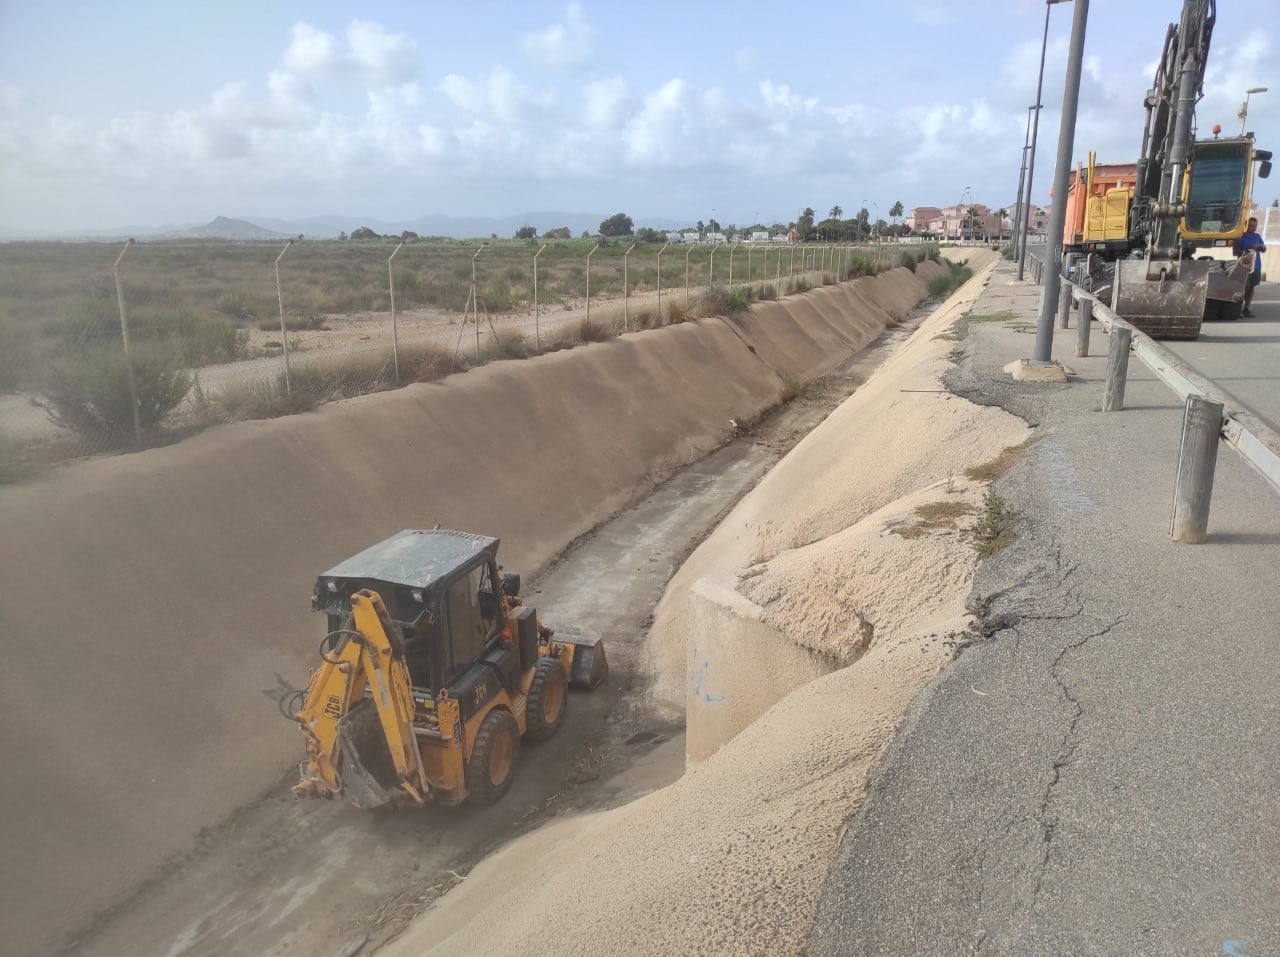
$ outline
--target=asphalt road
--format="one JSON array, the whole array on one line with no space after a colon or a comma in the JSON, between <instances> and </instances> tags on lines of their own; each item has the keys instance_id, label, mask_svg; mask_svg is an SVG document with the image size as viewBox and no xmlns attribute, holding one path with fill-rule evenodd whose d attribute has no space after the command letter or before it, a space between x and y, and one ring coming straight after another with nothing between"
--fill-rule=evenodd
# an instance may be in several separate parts
<instances>
[{"instance_id":1,"label":"asphalt road","mask_svg":"<svg viewBox=\"0 0 1280 957\"><path fill-rule=\"evenodd\" d=\"M1030 350L1030 338L1013 323L970 323L949 388L974 400L1003 406L1037 426L1038 441L994 487L1013 511L1014 543L981 565L971 600L982 631L916 703L861 808L851 810L847 834L828 877L807 952L818 955L1090 955L1191 954L1272 955L1280 953L1280 593L1274 582L1280 549L1280 497L1225 447L1219 454L1207 545L1175 545L1167 538L1182 406L1140 362L1131 363L1124 412L1101 413L1106 337L1088 358L1070 361L1079 376L1064 385L1015 384L1000 369ZM1035 288L1011 296L999 273L973 312L1034 318ZM1054 353L1069 356L1074 331L1063 331Z\"/></svg>"},{"instance_id":2,"label":"asphalt road","mask_svg":"<svg viewBox=\"0 0 1280 957\"><path fill-rule=\"evenodd\" d=\"M1259 286L1255 293L1252 311L1255 318L1243 318L1234 322L1205 323L1198 339L1193 341L1166 341L1165 345L1194 369L1213 381L1273 430L1280 432L1280 283L1267 282Z\"/></svg>"}]
</instances>

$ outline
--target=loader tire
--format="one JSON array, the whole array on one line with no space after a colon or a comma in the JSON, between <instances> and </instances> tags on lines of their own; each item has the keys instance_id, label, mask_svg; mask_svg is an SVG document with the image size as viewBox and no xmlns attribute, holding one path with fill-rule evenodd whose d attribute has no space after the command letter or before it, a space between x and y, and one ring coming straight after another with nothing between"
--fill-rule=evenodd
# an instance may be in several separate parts
<instances>
[{"instance_id":1,"label":"loader tire","mask_svg":"<svg viewBox=\"0 0 1280 957\"><path fill-rule=\"evenodd\" d=\"M466 768L466 779L469 800L482 804L494 803L506 793L513 779L518 757L520 740L517 724L510 711L497 706L488 714L480 726Z\"/></svg>"},{"instance_id":2,"label":"loader tire","mask_svg":"<svg viewBox=\"0 0 1280 957\"><path fill-rule=\"evenodd\" d=\"M542 657L536 664L528 695L526 717L526 735L533 740L542 741L549 739L556 733L563 722L568 698L568 682L564 669L556 658Z\"/></svg>"}]
</instances>

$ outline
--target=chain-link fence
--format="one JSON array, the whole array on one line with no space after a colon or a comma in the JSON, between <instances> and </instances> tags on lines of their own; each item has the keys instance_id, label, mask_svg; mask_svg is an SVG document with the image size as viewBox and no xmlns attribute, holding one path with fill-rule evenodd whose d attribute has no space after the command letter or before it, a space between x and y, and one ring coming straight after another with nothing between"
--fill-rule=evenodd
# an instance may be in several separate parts
<instances>
[{"instance_id":1,"label":"chain-link fence","mask_svg":"<svg viewBox=\"0 0 1280 957\"><path fill-rule=\"evenodd\" d=\"M626 240L452 242L440 240L257 243L181 242L106 244L10 244L0 274L0 481L31 472L48 461L159 444L219 422L302 412L333 399L434 379L499 358L519 358L629 332L745 309L749 304L936 255L936 244L642 244Z\"/></svg>"}]
</instances>

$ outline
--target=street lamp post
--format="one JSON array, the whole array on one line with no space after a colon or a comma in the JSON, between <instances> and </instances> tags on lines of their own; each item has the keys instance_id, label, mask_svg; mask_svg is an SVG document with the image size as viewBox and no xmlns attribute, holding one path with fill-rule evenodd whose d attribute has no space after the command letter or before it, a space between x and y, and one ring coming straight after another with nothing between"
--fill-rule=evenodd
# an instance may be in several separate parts
<instances>
[{"instance_id":1,"label":"street lamp post","mask_svg":"<svg viewBox=\"0 0 1280 957\"><path fill-rule=\"evenodd\" d=\"M1246 121L1250 96L1257 93L1263 93L1268 91L1268 87L1254 87L1246 90L1245 99L1238 112L1241 123L1240 135L1243 136L1245 132Z\"/></svg>"},{"instance_id":2,"label":"street lamp post","mask_svg":"<svg viewBox=\"0 0 1280 957\"><path fill-rule=\"evenodd\" d=\"M1051 5L1068 0L1046 0L1046 11L1036 95L1035 119L1033 123L1027 177L1026 200L1021 227L1021 241L1016 278L1023 281L1026 255L1025 248L1030 216L1031 201L1040 108L1042 100L1043 79L1050 11Z\"/></svg>"},{"instance_id":3,"label":"street lamp post","mask_svg":"<svg viewBox=\"0 0 1280 957\"><path fill-rule=\"evenodd\" d=\"M1075 4L1064 89L1053 191L1058 201L1053 204L1049 218L1043 281L1032 362L1041 365L1051 362L1054 315L1057 311L1062 277L1062 252L1068 180L1072 159L1089 0L1074 0Z\"/></svg>"},{"instance_id":4,"label":"street lamp post","mask_svg":"<svg viewBox=\"0 0 1280 957\"><path fill-rule=\"evenodd\" d=\"M1028 114L1021 157L1021 163L1015 213L1013 221L1012 236L1015 258L1017 257L1019 248L1019 232L1022 219L1022 212L1025 203L1024 190L1026 183L1026 172L1030 140L1032 112L1038 108L1038 104L1027 107Z\"/></svg>"}]
</instances>

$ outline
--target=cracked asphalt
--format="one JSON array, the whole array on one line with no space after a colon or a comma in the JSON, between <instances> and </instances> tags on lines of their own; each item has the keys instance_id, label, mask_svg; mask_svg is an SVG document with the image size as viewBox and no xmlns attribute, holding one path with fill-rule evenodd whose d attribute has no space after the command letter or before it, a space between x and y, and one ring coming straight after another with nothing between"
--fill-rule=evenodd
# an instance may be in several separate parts
<instances>
[{"instance_id":1,"label":"cracked asphalt","mask_svg":"<svg viewBox=\"0 0 1280 957\"><path fill-rule=\"evenodd\" d=\"M842 847L828 876L807 952L812 955L1228 954L1249 957L1280 955L1280 585L1280 498L1228 447L1220 445L1207 544L1177 545L1168 536L1183 407L1140 361L1131 358L1124 412L1100 412L1108 338L1095 323L1090 358L1074 358L1075 329L1057 332L1053 355L1077 373L1064 385L1016 383L1000 370L1008 361L1030 355L1039 289L1013 281L1011 267L1001 263L964 326L948 388L972 400L1002 406L1035 426L1037 441L992 488L1014 509L1014 543L981 564L970 602L981 626L956 659L916 701L863 804L852 811Z\"/></svg>"}]
</instances>

